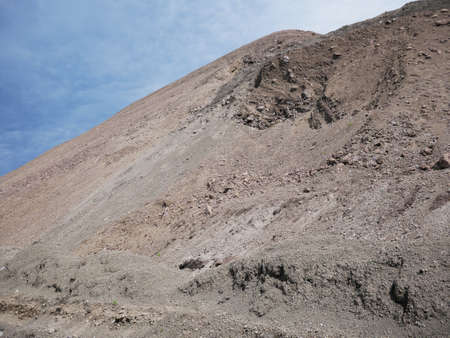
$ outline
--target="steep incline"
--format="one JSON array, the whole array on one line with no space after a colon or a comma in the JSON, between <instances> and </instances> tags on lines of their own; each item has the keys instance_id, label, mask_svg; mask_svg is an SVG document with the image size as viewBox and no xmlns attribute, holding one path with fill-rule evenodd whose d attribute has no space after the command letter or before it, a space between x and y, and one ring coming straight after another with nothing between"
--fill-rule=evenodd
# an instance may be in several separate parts
<instances>
[{"instance_id":1,"label":"steep incline","mask_svg":"<svg viewBox=\"0 0 450 338\"><path fill-rule=\"evenodd\" d=\"M133 104L89 132L54 149L16 171L0 178L0 328L11 336L33 334L40 336L248 336L252 337L445 335L449 330L450 263L449 257L450 189L448 162L450 147L449 81L450 76L449 1L418 1L391 13L323 35L293 30L274 33L237 50Z\"/></svg>"},{"instance_id":2,"label":"steep incline","mask_svg":"<svg viewBox=\"0 0 450 338\"><path fill-rule=\"evenodd\" d=\"M286 31L278 34L268 36L239 49L140 100L124 109L106 122L77 138L59 146L21 168L1 178L1 199L0 210L3 234L0 244L25 246L38 238L42 232L61 222L74 209L84 203L90 203L88 197L115 179L115 175L127 170L133 162L145 156L143 154L153 147L160 147L181 128L194 120L195 113L211 104L215 100L219 88L228 83L235 73L247 65L244 55L260 61L290 44L299 44L304 40L315 36L314 32ZM277 35L285 40L283 45L277 45L272 52L267 51L276 43ZM132 204L140 202L135 200Z\"/></svg>"}]
</instances>

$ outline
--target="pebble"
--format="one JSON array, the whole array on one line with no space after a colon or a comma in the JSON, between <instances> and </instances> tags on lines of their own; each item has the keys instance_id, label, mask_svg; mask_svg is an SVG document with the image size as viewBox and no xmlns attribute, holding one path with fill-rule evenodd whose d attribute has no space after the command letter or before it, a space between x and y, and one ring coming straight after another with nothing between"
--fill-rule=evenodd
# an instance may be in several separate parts
<instances>
[{"instance_id":1,"label":"pebble","mask_svg":"<svg viewBox=\"0 0 450 338\"><path fill-rule=\"evenodd\" d=\"M327 164L329 165L333 165L337 164L337 160L335 158L331 157L332 158L328 159Z\"/></svg>"},{"instance_id":2,"label":"pebble","mask_svg":"<svg viewBox=\"0 0 450 338\"><path fill-rule=\"evenodd\" d=\"M431 56L428 54L422 51L421 50L418 54L418 56L422 56L426 59L431 59Z\"/></svg>"}]
</instances>

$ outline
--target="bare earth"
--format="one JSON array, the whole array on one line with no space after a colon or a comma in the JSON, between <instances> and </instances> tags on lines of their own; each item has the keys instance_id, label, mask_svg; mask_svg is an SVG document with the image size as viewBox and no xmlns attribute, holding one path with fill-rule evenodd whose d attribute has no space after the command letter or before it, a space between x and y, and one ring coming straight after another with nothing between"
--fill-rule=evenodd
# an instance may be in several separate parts
<instances>
[{"instance_id":1,"label":"bare earth","mask_svg":"<svg viewBox=\"0 0 450 338\"><path fill-rule=\"evenodd\" d=\"M243 47L130 105L107 121L79 137L57 147L19 169L0 178L0 337L221 337L450 336L450 168L450 90L450 0L416 1L394 11L325 35L293 30L274 33Z\"/></svg>"}]
</instances>

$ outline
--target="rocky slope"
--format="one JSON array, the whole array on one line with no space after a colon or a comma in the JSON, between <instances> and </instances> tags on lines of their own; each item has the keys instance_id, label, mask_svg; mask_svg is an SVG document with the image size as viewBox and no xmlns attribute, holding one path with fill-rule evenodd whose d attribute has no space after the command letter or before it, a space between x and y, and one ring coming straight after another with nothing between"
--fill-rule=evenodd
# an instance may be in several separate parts
<instances>
[{"instance_id":1,"label":"rocky slope","mask_svg":"<svg viewBox=\"0 0 450 338\"><path fill-rule=\"evenodd\" d=\"M163 336L263 337L332 336L446 336L449 331L450 272L449 267L450 182L449 178L450 126L449 99L450 58L449 42L450 1L416 1L399 9L325 35L293 30L274 33L243 47L132 104L98 127L52 150L18 170L0 178L0 332L7 337Z\"/></svg>"}]
</instances>

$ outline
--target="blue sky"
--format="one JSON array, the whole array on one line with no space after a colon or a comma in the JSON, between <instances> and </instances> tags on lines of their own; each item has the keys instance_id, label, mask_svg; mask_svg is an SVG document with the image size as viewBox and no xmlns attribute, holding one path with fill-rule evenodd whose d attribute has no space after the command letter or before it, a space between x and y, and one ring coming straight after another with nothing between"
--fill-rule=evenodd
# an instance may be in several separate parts
<instances>
[{"instance_id":1,"label":"blue sky","mask_svg":"<svg viewBox=\"0 0 450 338\"><path fill-rule=\"evenodd\" d=\"M196 0L5 0L0 0L0 149L0 175L6 174L55 146L80 134L105 120L127 105L205 64L242 45L272 32L283 29L302 29L325 33L347 24L365 19L399 7L408 1L398 0L254 0L250 1L236 0L208 1Z\"/></svg>"}]
</instances>

